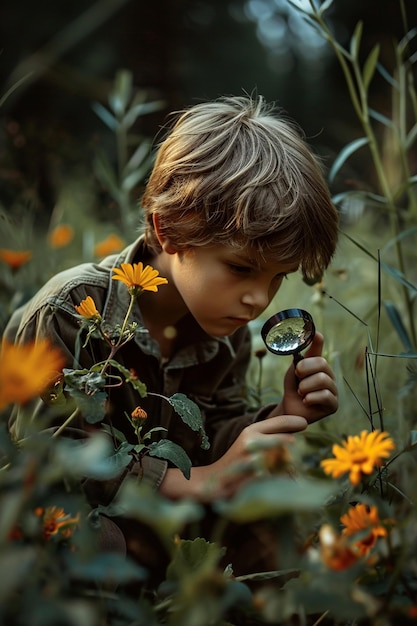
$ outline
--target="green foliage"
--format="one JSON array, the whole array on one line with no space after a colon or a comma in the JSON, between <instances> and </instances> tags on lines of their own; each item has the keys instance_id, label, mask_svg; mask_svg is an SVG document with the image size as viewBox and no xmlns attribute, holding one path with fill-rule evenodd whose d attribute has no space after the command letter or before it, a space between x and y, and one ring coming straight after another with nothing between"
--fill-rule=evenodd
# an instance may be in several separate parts
<instances>
[{"instance_id":1,"label":"green foliage","mask_svg":"<svg viewBox=\"0 0 417 626\"><path fill-rule=\"evenodd\" d=\"M130 132L138 117L160 110L164 105L163 101L146 102L146 91L138 91L134 89L132 72L125 70L120 70L116 75L113 87L108 98L108 108L97 102L92 105L95 112L103 122L114 134L116 142L117 168L113 168L107 155L103 153L98 153L95 162L95 173L117 204L120 210L123 231L128 235L137 224L137 208L131 193L139 182L143 180L151 167L150 152L150 143L146 138Z\"/></svg>"}]
</instances>

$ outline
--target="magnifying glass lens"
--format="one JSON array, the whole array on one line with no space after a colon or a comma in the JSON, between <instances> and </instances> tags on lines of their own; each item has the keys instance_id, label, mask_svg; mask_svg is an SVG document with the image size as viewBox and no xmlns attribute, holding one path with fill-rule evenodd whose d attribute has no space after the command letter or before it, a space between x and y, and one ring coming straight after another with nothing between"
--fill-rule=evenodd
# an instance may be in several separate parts
<instances>
[{"instance_id":1,"label":"magnifying glass lens","mask_svg":"<svg viewBox=\"0 0 417 626\"><path fill-rule=\"evenodd\" d=\"M291 354L296 351L301 347L306 345L306 342L311 334L311 330L306 328L306 324L303 318L291 318L278 323L273 326L266 336L266 342L271 349L285 353Z\"/></svg>"},{"instance_id":2,"label":"magnifying glass lens","mask_svg":"<svg viewBox=\"0 0 417 626\"><path fill-rule=\"evenodd\" d=\"M315 328L313 320L311 316L308 312L301 309L288 309L275 314L267 320L261 331L262 337L268 349L272 352L279 355L295 355L305 349L313 340L315 333Z\"/></svg>"}]
</instances>

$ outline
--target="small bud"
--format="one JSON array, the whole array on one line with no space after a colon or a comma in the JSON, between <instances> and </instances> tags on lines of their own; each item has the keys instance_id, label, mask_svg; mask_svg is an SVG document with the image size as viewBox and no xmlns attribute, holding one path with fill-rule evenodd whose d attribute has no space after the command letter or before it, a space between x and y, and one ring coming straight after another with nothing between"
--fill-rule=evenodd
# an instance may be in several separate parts
<instances>
[{"instance_id":1,"label":"small bud","mask_svg":"<svg viewBox=\"0 0 417 626\"><path fill-rule=\"evenodd\" d=\"M132 411L131 416L133 420L143 420L147 418L147 413L142 407L138 406Z\"/></svg>"},{"instance_id":2,"label":"small bud","mask_svg":"<svg viewBox=\"0 0 417 626\"><path fill-rule=\"evenodd\" d=\"M254 356L259 359L263 359L266 355L267 354L267 350L264 348L260 348L262 349L259 349L254 352Z\"/></svg>"},{"instance_id":3,"label":"small bud","mask_svg":"<svg viewBox=\"0 0 417 626\"><path fill-rule=\"evenodd\" d=\"M130 367L129 372L131 380L138 380L138 378L136 370Z\"/></svg>"}]
</instances>

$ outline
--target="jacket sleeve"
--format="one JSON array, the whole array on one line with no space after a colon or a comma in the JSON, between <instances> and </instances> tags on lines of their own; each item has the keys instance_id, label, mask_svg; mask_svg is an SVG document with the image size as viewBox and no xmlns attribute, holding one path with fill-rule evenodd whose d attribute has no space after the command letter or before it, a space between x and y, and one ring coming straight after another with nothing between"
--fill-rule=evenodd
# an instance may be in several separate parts
<instances>
[{"instance_id":1,"label":"jacket sleeve","mask_svg":"<svg viewBox=\"0 0 417 626\"><path fill-rule=\"evenodd\" d=\"M32 315L28 316L24 306L16 311L12 316L5 330L4 337L7 341L20 345L46 337L61 350L66 359L66 366L70 368L74 367L74 349L78 328L74 323L74 319L47 304L35 310ZM161 483L167 468L167 464L164 460L152 457L144 457L141 462L134 461L118 476L108 481L98 481L86 478L82 483L83 488L89 502L93 506L100 504L107 504L113 499L125 478L133 476L157 489ZM13 407L9 422L9 429L12 436L16 441L34 431L33 423L48 407L39 399L34 399L30 407L26 406L24 414L18 407ZM77 423L73 423L71 428L63 432L63 436L73 437L75 431L83 433L85 437L90 435L84 430L84 424L82 420ZM93 363L93 357L85 349L82 354L82 366L89 368ZM61 424L65 419L65 414L60 413L59 418ZM28 424L28 413L31 417Z\"/></svg>"}]
</instances>

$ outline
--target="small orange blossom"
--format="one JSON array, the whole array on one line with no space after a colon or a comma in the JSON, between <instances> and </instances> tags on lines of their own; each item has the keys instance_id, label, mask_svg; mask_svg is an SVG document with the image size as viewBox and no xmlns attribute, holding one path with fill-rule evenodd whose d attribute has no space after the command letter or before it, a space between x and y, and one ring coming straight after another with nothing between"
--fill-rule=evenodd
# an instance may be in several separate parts
<instances>
[{"instance_id":1,"label":"small orange blossom","mask_svg":"<svg viewBox=\"0 0 417 626\"><path fill-rule=\"evenodd\" d=\"M91 296L87 296L86 298L82 300L80 304L75 306L75 308L78 314L88 319L96 318L97 319L101 319L101 316L96 307L94 300Z\"/></svg>"},{"instance_id":2,"label":"small orange blossom","mask_svg":"<svg viewBox=\"0 0 417 626\"><path fill-rule=\"evenodd\" d=\"M79 521L79 514L72 518L68 513L67 515L62 507L50 506L45 509L39 508L35 511L38 516L42 517L42 530L44 538L48 539L53 535L59 534L64 537L67 538L72 535Z\"/></svg>"},{"instance_id":3,"label":"small orange blossom","mask_svg":"<svg viewBox=\"0 0 417 626\"><path fill-rule=\"evenodd\" d=\"M74 231L73 227L67 224L62 224L57 226L49 232L48 239L49 245L53 248L60 248L68 245L74 236Z\"/></svg>"},{"instance_id":4,"label":"small orange blossom","mask_svg":"<svg viewBox=\"0 0 417 626\"><path fill-rule=\"evenodd\" d=\"M32 257L32 252L28 250L22 251L17 251L9 249L0 249L0 259L4 261L12 270L16 270L29 261Z\"/></svg>"},{"instance_id":5,"label":"small orange blossom","mask_svg":"<svg viewBox=\"0 0 417 626\"><path fill-rule=\"evenodd\" d=\"M147 413L142 407L138 406L132 411L131 416L131 418L136 421L137 420L144 420L148 417Z\"/></svg>"},{"instance_id":6,"label":"small orange blossom","mask_svg":"<svg viewBox=\"0 0 417 626\"><path fill-rule=\"evenodd\" d=\"M322 560L327 567L335 571L341 571L348 568L358 560L358 556L351 548L348 543L347 538L342 535L337 534L333 528L330 525L326 524L319 529L320 553Z\"/></svg>"},{"instance_id":7,"label":"small orange blossom","mask_svg":"<svg viewBox=\"0 0 417 626\"><path fill-rule=\"evenodd\" d=\"M386 537L388 533L387 529L380 523L378 510L376 506L368 506L362 503L359 503L348 510L346 514L341 517L341 521L345 527L342 532L347 536L351 536L361 532L360 538L353 544L354 549L358 552L360 556L366 556L375 545L379 537ZM370 531L366 536L362 536L363 531Z\"/></svg>"},{"instance_id":8,"label":"small orange blossom","mask_svg":"<svg viewBox=\"0 0 417 626\"><path fill-rule=\"evenodd\" d=\"M102 257L113 253L118 252L122 249L124 245L124 241L116 234L113 233L108 235L105 239L97 243L94 248L94 255L98 257Z\"/></svg>"}]
</instances>

